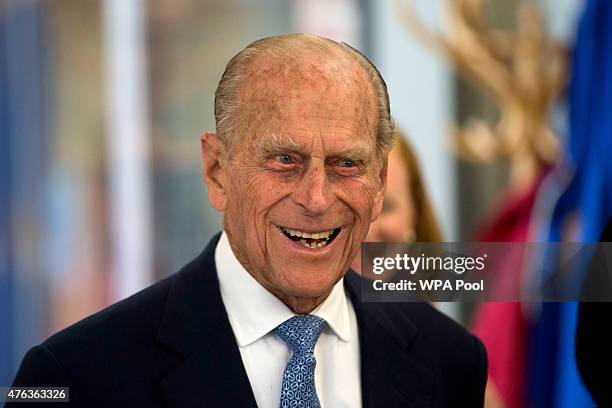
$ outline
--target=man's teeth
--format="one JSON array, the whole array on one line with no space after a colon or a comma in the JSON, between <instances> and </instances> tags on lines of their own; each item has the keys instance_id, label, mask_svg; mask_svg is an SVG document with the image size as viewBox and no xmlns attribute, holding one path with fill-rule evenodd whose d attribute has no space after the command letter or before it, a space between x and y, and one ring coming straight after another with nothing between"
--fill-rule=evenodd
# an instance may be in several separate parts
<instances>
[{"instance_id":1,"label":"man's teeth","mask_svg":"<svg viewBox=\"0 0 612 408\"><path fill-rule=\"evenodd\" d=\"M294 241L299 242L306 247L311 248L320 248L326 246L334 230L325 231L314 233L309 233L297 230L286 228L281 228L288 236L295 237Z\"/></svg>"},{"instance_id":2,"label":"man's teeth","mask_svg":"<svg viewBox=\"0 0 612 408\"><path fill-rule=\"evenodd\" d=\"M327 243L325 242L316 242L308 243L306 240L302 239L299 242L305 246L311 248L318 248L327 245Z\"/></svg>"},{"instance_id":3,"label":"man's teeth","mask_svg":"<svg viewBox=\"0 0 612 408\"><path fill-rule=\"evenodd\" d=\"M301 238L320 239L329 239L330 236L333 232L333 230L326 231L315 233L309 233L296 230L289 229L287 228L283 228L283 232L284 231L290 235L293 236Z\"/></svg>"}]
</instances>

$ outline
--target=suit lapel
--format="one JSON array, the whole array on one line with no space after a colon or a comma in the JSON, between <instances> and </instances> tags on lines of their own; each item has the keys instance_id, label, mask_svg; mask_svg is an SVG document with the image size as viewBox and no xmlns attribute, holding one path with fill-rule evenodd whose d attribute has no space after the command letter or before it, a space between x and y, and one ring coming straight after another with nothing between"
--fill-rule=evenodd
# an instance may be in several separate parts
<instances>
[{"instance_id":1,"label":"suit lapel","mask_svg":"<svg viewBox=\"0 0 612 408\"><path fill-rule=\"evenodd\" d=\"M184 360L169 374L161 382L162 392L171 407L196 407L210 406L257 407L244 366L220 294L214 258L214 253L220 234L216 234L203 253L183 269L175 278L171 286L156 341L182 356Z\"/></svg>"},{"instance_id":2,"label":"suit lapel","mask_svg":"<svg viewBox=\"0 0 612 408\"><path fill-rule=\"evenodd\" d=\"M399 310L399 305L390 303L360 303L361 278L350 270L344 279L358 319L361 358L363 408L386 407L432 407L434 380L433 372L411 354L412 346L418 335L418 330L406 315Z\"/></svg>"}]
</instances>

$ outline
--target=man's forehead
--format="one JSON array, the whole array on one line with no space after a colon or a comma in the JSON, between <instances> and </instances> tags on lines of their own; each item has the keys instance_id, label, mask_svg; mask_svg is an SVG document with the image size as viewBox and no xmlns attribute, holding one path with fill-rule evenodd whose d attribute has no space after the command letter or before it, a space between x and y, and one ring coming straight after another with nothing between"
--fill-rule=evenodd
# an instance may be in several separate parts
<instances>
[{"instance_id":1,"label":"man's forehead","mask_svg":"<svg viewBox=\"0 0 612 408\"><path fill-rule=\"evenodd\" d=\"M359 75L360 67L354 59L340 53L317 53L310 51L290 53L271 56L264 54L251 60L246 69L246 79L264 84L274 80L296 83L311 83L316 85L330 81L335 82L343 80L345 77Z\"/></svg>"},{"instance_id":2,"label":"man's forehead","mask_svg":"<svg viewBox=\"0 0 612 408\"><path fill-rule=\"evenodd\" d=\"M375 96L371 82L367 75L357 62L348 57L344 57L333 55L319 55L311 53L289 58L281 58L259 57L250 62L247 68L239 96L244 102L257 101L264 96L268 98L278 97L282 98L293 94L299 96L300 93L307 93L311 95L323 95L337 91L350 92L360 99L362 103L368 105L374 101Z\"/></svg>"},{"instance_id":3,"label":"man's forehead","mask_svg":"<svg viewBox=\"0 0 612 408\"><path fill-rule=\"evenodd\" d=\"M329 65L308 57L302 57L296 60L282 61L255 61L248 68L249 72L238 95L238 100L243 123L248 128L267 126L278 127L290 118L294 119L301 116L312 118L320 118L321 122L338 121L339 126L358 128L365 132L373 131L376 126L377 115L375 94L370 80L367 75L356 62L339 61L333 60Z\"/></svg>"}]
</instances>

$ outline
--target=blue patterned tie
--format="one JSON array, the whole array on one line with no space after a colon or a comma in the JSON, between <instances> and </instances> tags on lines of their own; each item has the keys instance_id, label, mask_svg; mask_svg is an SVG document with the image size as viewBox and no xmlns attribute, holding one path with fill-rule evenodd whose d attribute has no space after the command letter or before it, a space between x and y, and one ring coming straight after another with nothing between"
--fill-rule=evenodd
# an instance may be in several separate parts
<instances>
[{"instance_id":1,"label":"blue patterned tie","mask_svg":"<svg viewBox=\"0 0 612 408\"><path fill-rule=\"evenodd\" d=\"M298 315L284 322L276 328L276 333L291 349L293 353L285 369L282 384L280 404L280 408L291 408L295 407L306 408L319 408L320 404L316 392L314 375L316 363L314 352L315 345L325 325L325 320L313 315Z\"/></svg>"}]
</instances>

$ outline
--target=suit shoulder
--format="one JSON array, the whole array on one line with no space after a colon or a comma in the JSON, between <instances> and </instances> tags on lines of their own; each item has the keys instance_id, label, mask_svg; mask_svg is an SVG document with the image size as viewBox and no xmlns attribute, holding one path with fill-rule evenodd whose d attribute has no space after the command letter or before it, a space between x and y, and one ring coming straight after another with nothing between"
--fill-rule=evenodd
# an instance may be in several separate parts
<instances>
[{"instance_id":1,"label":"suit shoulder","mask_svg":"<svg viewBox=\"0 0 612 408\"><path fill-rule=\"evenodd\" d=\"M464 360L457 362L459 366L465 367L465 360L474 361L483 358L483 352L484 348L479 340L459 324L426 302L422 301L413 301L409 302L363 302L361 307L367 313L371 314L374 319L378 321L381 327L385 327L403 337L400 333L414 331L418 333L418 343L422 343L424 347L434 352L434 354L443 360L452 363L457 360ZM352 298L360 300L360 291L364 283L364 278L349 270L345 278L346 286ZM486 353L484 357L486 362Z\"/></svg>"},{"instance_id":2,"label":"suit shoulder","mask_svg":"<svg viewBox=\"0 0 612 408\"><path fill-rule=\"evenodd\" d=\"M418 329L422 333L429 337L442 339L450 335L455 340L461 340L471 342L476 338L465 329L465 328L445 314L440 311L430 304L425 302L407 302L400 305L400 309L404 314L408 316Z\"/></svg>"},{"instance_id":3,"label":"suit shoulder","mask_svg":"<svg viewBox=\"0 0 612 408\"><path fill-rule=\"evenodd\" d=\"M482 342L458 323L438 310L430 304L425 302L405 302L397 305L400 313L407 317L416 328L419 333L420 340L433 348L445 364L460 371L469 371L486 369L486 353Z\"/></svg>"},{"instance_id":4,"label":"suit shoulder","mask_svg":"<svg viewBox=\"0 0 612 408\"><path fill-rule=\"evenodd\" d=\"M418 332L414 347L422 352L422 356L427 360L426 364L433 366L435 371L439 372L441 382L448 391L449 406L482 406L487 375L487 357L485 348L481 341L456 322L426 302L410 302L399 304L400 313L404 314L416 328Z\"/></svg>"}]
</instances>

